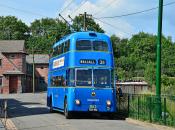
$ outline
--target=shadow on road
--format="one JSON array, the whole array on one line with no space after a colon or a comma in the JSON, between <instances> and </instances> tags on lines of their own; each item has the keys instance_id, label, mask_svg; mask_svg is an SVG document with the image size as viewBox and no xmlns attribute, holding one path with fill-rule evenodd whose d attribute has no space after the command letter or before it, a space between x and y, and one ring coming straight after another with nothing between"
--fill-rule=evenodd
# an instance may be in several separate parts
<instances>
[{"instance_id":1,"label":"shadow on road","mask_svg":"<svg viewBox=\"0 0 175 130\"><path fill-rule=\"evenodd\" d=\"M18 117L34 115L48 114L50 113L48 108L47 108L45 104L40 103L36 102L24 102L14 99L8 99L8 117L12 118L14 117ZM112 115L108 114L90 113L81 113L77 112L72 114L72 119L93 119L110 120L125 120L127 118L127 114L124 114L120 112L118 112ZM55 111L54 113L63 115L64 117L64 114L60 112Z\"/></svg>"},{"instance_id":2,"label":"shadow on road","mask_svg":"<svg viewBox=\"0 0 175 130\"><path fill-rule=\"evenodd\" d=\"M102 113L104 114L100 113L102 114L98 113L88 113L84 112L86 113L75 112L74 113L70 113L72 114L71 119L90 119L94 120L92 119L107 120L124 120L129 116L120 113L116 113L112 115L106 114ZM56 111L53 112L59 114L60 114L64 116L64 113Z\"/></svg>"},{"instance_id":3,"label":"shadow on road","mask_svg":"<svg viewBox=\"0 0 175 130\"><path fill-rule=\"evenodd\" d=\"M32 102L23 102L13 99L8 99L8 117L13 117L28 116L33 115L48 114L49 112L49 110L47 109L46 105L40 103Z\"/></svg>"}]
</instances>

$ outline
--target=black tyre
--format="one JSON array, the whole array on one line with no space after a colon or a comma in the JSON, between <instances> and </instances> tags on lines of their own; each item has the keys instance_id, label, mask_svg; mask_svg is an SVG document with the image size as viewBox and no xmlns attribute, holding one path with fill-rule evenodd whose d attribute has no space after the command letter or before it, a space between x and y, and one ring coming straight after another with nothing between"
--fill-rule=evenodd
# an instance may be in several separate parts
<instances>
[{"instance_id":1,"label":"black tyre","mask_svg":"<svg viewBox=\"0 0 175 130\"><path fill-rule=\"evenodd\" d=\"M71 114L68 110L68 106L67 101L65 98L64 105L64 114L66 119L70 119L71 118Z\"/></svg>"},{"instance_id":2,"label":"black tyre","mask_svg":"<svg viewBox=\"0 0 175 130\"><path fill-rule=\"evenodd\" d=\"M50 106L49 110L52 114L54 112L52 104L52 98L50 98Z\"/></svg>"},{"instance_id":3,"label":"black tyre","mask_svg":"<svg viewBox=\"0 0 175 130\"><path fill-rule=\"evenodd\" d=\"M115 119L116 114L113 112L114 113L109 113L109 119Z\"/></svg>"}]
</instances>

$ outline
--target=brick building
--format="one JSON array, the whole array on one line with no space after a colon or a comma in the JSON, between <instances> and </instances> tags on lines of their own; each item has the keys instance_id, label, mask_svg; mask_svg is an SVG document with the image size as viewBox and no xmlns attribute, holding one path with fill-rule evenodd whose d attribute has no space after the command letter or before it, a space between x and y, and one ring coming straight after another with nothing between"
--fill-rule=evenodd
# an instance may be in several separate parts
<instances>
[{"instance_id":1,"label":"brick building","mask_svg":"<svg viewBox=\"0 0 175 130\"><path fill-rule=\"evenodd\" d=\"M35 74L35 91L43 91L47 89L48 81L48 73L49 59L49 55L45 54L35 54L34 57ZM31 92L33 88L32 85L32 81L33 77L32 79L33 65L33 55L28 55L26 56L27 68L27 82L28 82L27 84L26 91Z\"/></svg>"},{"instance_id":2,"label":"brick building","mask_svg":"<svg viewBox=\"0 0 175 130\"><path fill-rule=\"evenodd\" d=\"M0 93L15 93L22 92L25 88L25 83L26 65L26 53L24 44L24 40L0 40Z\"/></svg>"}]
</instances>

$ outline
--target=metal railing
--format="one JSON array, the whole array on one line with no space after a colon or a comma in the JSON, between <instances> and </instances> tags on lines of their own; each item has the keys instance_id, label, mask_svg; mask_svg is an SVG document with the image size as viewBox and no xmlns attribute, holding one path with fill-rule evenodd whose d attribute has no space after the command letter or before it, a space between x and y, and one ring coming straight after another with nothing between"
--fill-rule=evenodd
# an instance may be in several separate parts
<instances>
[{"instance_id":1,"label":"metal railing","mask_svg":"<svg viewBox=\"0 0 175 130\"><path fill-rule=\"evenodd\" d=\"M6 128L7 120L7 100L5 99L1 100L0 101L0 118L5 128Z\"/></svg>"},{"instance_id":2,"label":"metal railing","mask_svg":"<svg viewBox=\"0 0 175 130\"><path fill-rule=\"evenodd\" d=\"M157 101L157 96L153 95L143 94L123 94L123 97L118 98L118 114L119 112L122 116L124 113L125 117L127 115L128 117L140 120L152 122L153 123L165 125L175 127L175 96L164 95L160 97L161 103L161 113L160 117L156 115L157 107L156 109Z\"/></svg>"}]
</instances>

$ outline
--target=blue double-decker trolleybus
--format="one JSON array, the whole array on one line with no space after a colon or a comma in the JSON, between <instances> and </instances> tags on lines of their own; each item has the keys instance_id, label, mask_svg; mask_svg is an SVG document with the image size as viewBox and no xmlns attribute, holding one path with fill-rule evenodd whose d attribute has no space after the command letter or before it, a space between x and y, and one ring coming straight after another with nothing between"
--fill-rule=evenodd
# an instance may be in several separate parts
<instances>
[{"instance_id":1,"label":"blue double-decker trolleybus","mask_svg":"<svg viewBox=\"0 0 175 130\"><path fill-rule=\"evenodd\" d=\"M116 112L116 92L114 76L114 60L111 42L109 37L105 34L94 32L76 32L64 37L53 45L53 54L49 62L48 82L47 101L47 105L50 109L50 111L56 110L64 112L66 118L70 118L73 111L74 112L92 112L107 113L111 114Z\"/></svg>"}]
</instances>

